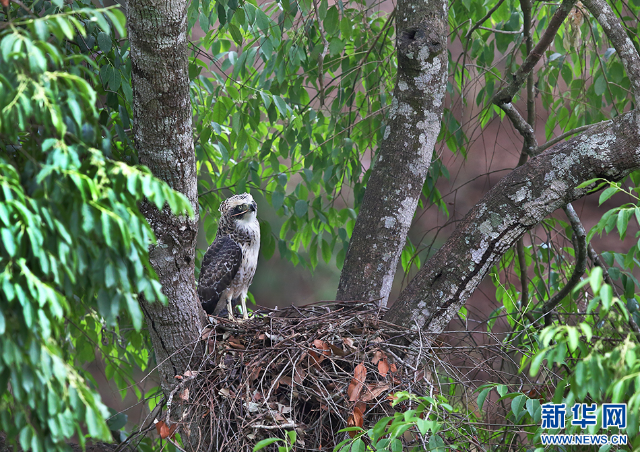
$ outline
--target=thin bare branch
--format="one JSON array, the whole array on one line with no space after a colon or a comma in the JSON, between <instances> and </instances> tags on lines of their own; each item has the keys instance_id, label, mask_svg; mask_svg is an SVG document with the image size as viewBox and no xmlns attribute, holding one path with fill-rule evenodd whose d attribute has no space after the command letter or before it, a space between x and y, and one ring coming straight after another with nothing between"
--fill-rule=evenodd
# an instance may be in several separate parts
<instances>
[{"instance_id":1,"label":"thin bare branch","mask_svg":"<svg viewBox=\"0 0 640 452\"><path fill-rule=\"evenodd\" d=\"M556 308L559 303L577 286L585 272L587 263L587 257L586 234L585 230L577 214L570 203L563 209L569 220L573 230L573 234L572 241L574 246L576 263L573 273L566 285L549 300L543 306L544 314L545 326L551 325L552 319L551 311Z\"/></svg>"}]
</instances>

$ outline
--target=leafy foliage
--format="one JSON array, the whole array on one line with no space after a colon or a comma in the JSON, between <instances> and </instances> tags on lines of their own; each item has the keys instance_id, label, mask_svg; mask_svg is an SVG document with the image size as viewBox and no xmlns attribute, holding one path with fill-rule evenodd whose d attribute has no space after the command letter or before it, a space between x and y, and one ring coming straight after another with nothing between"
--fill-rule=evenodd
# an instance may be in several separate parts
<instances>
[{"instance_id":1,"label":"leafy foliage","mask_svg":"<svg viewBox=\"0 0 640 452\"><path fill-rule=\"evenodd\" d=\"M249 189L262 191L267 201L284 220L279 232L263 224L261 249L264 258L270 258L277 249L282 258L314 268L321 259L329 263L335 252L338 268L342 266L360 202L369 176L369 161L373 160L385 126L384 111L390 105L395 73L392 16L381 12L378 5L356 0L329 6L328 0L291 2L287 0L260 5L254 1L194 1L189 10L190 26L199 25L205 33L189 64L195 108L199 183L207 240L211 241L216 230L217 208L227 189L239 192ZM432 171L431 181L425 188L425 198L440 199L433 182L441 173ZM354 198L354 209L343 199L348 196Z\"/></svg>"},{"instance_id":2,"label":"leafy foliage","mask_svg":"<svg viewBox=\"0 0 640 452\"><path fill-rule=\"evenodd\" d=\"M33 15L24 4L12 4L0 17L0 165L0 233L3 245L0 254L0 430L26 450L43 451L66 450L66 440L76 435L83 444L86 436L110 441L112 435L105 421L110 415L98 396L90 375L80 365L93 360L97 349L109 363L107 369L125 393L134 367L145 368L149 362L148 345L142 348L142 316L137 299L141 293L149 300L165 300L148 261L147 249L154 240L153 233L136 206L145 198L160 209L166 205L176 213L190 213L189 202L142 167L130 166L111 159L109 130L100 125L96 87L98 67L89 56L96 42L102 50L112 34L124 35L124 17L117 9L94 9L89 2L66 6L61 2L39 2L31 4ZM122 323L133 326L132 332L123 335L131 344L108 344L109 329L117 336Z\"/></svg>"}]
</instances>

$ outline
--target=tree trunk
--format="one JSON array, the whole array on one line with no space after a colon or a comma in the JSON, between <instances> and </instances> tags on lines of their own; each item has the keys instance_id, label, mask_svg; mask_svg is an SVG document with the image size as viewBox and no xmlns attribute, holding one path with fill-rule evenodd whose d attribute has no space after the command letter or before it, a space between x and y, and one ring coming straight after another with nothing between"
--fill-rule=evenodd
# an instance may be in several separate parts
<instances>
[{"instance_id":1,"label":"tree trunk","mask_svg":"<svg viewBox=\"0 0 640 452\"><path fill-rule=\"evenodd\" d=\"M595 184L585 188L577 188L580 184L594 178L602 178L612 181L621 180L631 172L640 168L640 131L638 127L638 115L635 110L608 122L594 127L576 138L559 144L516 169L495 186L471 209L445 244L421 269L385 316L386 321L415 329L419 327L433 337L442 331L489 271L523 234L557 209L584 196Z\"/></svg>"},{"instance_id":2,"label":"tree trunk","mask_svg":"<svg viewBox=\"0 0 640 452\"><path fill-rule=\"evenodd\" d=\"M158 243L150 249L150 261L158 276L168 300L167 304L141 302L154 347L163 389L167 393L176 381L174 377L188 369L194 356L194 346L198 341L205 318L196 293L194 270L198 214L196 166L192 135L192 112L189 94L187 34L187 1L129 0L127 7L127 18L131 51L133 94L133 130L139 161L150 168L154 175L188 198L196 215L191 219L172 215L167 208L160 211L148 203L143 203L140 210L154 230Z\"/></svg>"},{"instance_id":3,"label":"tree trunk","mask_svg":"<svg viewBox=\"0 0 640 452\"><path fill-rule=\"evenodd\" d=\"M336 300L378 300L380 305L386 305L398 263L424 184L439 131L443 109L443 101L448 72L447 36L448 32L448 2L441 0L429 0L422 2L399 0L396 11L396 41L398 61L398 74L384 139L371 174L350 242L340 280Z\"/></svg>"}]
</instances>

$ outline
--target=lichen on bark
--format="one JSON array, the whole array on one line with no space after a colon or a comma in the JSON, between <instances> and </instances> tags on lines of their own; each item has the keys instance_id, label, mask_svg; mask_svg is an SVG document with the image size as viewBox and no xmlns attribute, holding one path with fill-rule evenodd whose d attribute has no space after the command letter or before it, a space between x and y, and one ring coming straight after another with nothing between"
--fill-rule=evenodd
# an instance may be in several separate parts
<instances>
[{"instance_id":1,"label":"lichen on bark","mask_svg":"<svg viewBox=\"0 0 640 452\"><path fill-rule=\"evenodd\" d=\"M581 135L553 147L519 167L499 182L469 212L443 246L421 269L385 316L385 320L403 326L422 329L433 337L441 332L497 261L526 232L554 211L584 196L591 187L577 188L583 182L596 178L602 178L613 181L621 180L631 172L640 168L640 132L637 112L633 111L610 121L593 127Z\"/></svg>"},{"instance_id":2,"label":"lichen on bark","mask_svg":"<svg viewBox=\"0 0 640 452\"><path fill-rule=\"evenodd\" d=\"M422 191L441 124L448 63L447 48L447 3L443 0L420 2L400 0L396 9L398 69L392 104L388 115L384 138L377 155L353 232L342 273L336 298L340 300L378 300L380 305L386 305L402 250Z\"/></svg>"}]
</instances>

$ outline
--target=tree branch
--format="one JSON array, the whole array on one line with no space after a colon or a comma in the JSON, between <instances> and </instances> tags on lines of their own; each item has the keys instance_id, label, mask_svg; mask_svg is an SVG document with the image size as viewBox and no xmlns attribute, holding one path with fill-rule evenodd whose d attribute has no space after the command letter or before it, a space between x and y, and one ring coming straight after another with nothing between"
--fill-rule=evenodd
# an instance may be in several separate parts
<instances>
[{"instance_id":1,"label":"tree branch","mask_svg":"<svg viewBox=\"0 0 640 452\"><path fill-rule=\"evenodd\" d=\"M634 94L636 105L640 105L640 56L624 30L617 15L613 11L605 0L586 0L583 2L599 23L618 54L624 66L631 83L632 90Z\"/></svg>"},{"instance_id":2,"label":"tree branch","mask_svg":"<svg viewBox=\"0 0 640 452\"><path fill-rule=\"evenodd\" d=\"M534 68L541 58L546 50L553 41L559 28L575 4L577 0L564 0L561 5L552 17L546 30L538 43L515 74L513 74L513 78L511 83L496 93L493 99L493 103L498 105L511 103L513 98L520 88L528 75Z\"/></svg>"},{"instance_id":3,"label":"tree branch","mask_svg":"<svg viewBox=\"0 0 640 452\"><path fill-rule=\"evenodd\" d=\"M505 0L499 0L487 13L486 15L473 25L467 33L465 37L468 39L470 38L472 33L477 29L481 27L484 22L489 19L496 10L501 6L504 1Z\"/></svg>"},{"instance_id":4,"label":"tree branch","mask_svg":"<svg viewBox=\"0 0 640 452\"><path fill-rule=\"evenodd\" d=\"M573 235L572 240L575 252L575 257L576 261L573 273L566 285L543 305L545 326L550 326L552 322L552 318L551 311L556 308L559 303L577 286L585 272L587 263L587 255L586 232L577 214L571 204L564 207L564 211L570 221L573 231Z\"/></svg>"},{"instance_id":5,"label":"tree branch","mask_svg":"<svg viewBox=\"0 0 640 452\"><path fill-rule=\"evenodd\" d=\"M591 187L577 188L582 182L599 177L614 181L621 180L631 172L640 168L640 137L637 112L633 111L612 120L593 127L581 135L559 144L516 169L495 186L471 209L445 244L421 269L386 315L384 320L403 326L415 329L417 324L423 331L436 334L440 333L493 266L520 237L552 212L585 195Z\"/></svg>"},{"instance_id":6,"label":"tree branch","mask_svg":"<svg viewBox=\"0 0 640 452\"><path fill-rule=\"evenodd\" d=\"M523 239L521 237L516 244L516 250L520 271L519 277L521 285L521 305L524 310L529 300L528 285L528 278ZM523 28L526 51L526 57L531 54L533 47L533 41L531 33L532 19L532 7L531 0L521 0L521 8L523 12ZM535 90L533 78L533 71L530 71L527 77L527 122L535 131ZM527 162L529 148L531 145L525 138L517 167ZM526 313L529 320L533 322L533 317L530 313Z\"/></svg>"}]
</instances>

